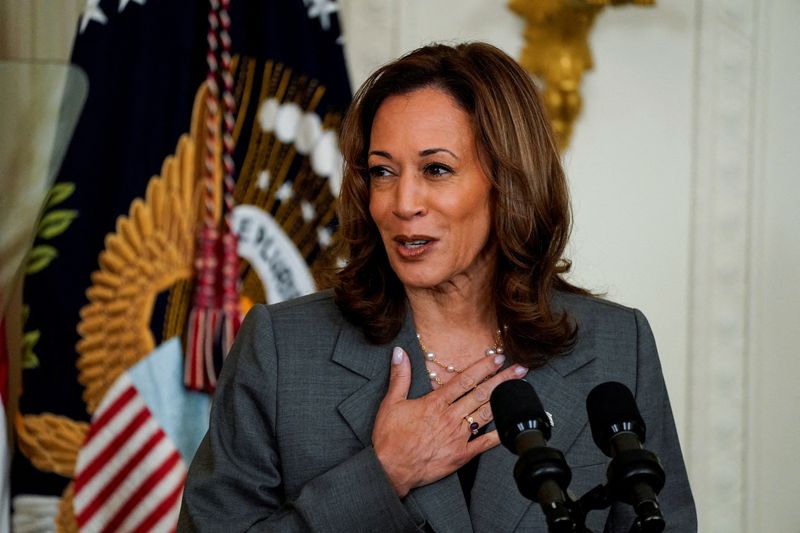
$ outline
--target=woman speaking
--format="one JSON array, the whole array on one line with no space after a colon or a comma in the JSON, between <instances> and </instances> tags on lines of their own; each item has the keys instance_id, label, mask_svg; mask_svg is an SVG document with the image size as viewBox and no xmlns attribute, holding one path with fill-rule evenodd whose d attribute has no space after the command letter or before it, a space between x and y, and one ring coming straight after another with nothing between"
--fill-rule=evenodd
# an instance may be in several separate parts
<instances>
[{"instance_id":1,"label":"woman speaking","mask_svg":"<svg viewBox=\"0 0 800 533\"><path fill-rule=\"evenodd\" d=\"M604 481L607 459L593 443L585 409L585 396L599 382L620 381L632 390L648 427L647 448L660 456L668 477L660 496L669 531L695 531L695 511L653 337L641 312L598 299L562 278L570 264L562 257L570 229L570 207L566 182L552 134L531 78L513 59L491 45L476 43L454 46L434 45L419 49L377 70L357 93L344 122L341 141L345 164L339 209L342 236L347 250L347 265L336 274L334 289L273 306L255 306L248 315L224 367L211 414L210 428L193 461L187 479L179 526L180 531L542 531L548 530L540 507L519 494L511 472L517 458L499 444L488 399L494 388L505 380L524 378L533 385L554 421L550 446L563 451L574 475L569 489L579 495ZM635 516L629 505L589 514L587 526L594 531L627 531Z\"/></svg>"}]
</instances>

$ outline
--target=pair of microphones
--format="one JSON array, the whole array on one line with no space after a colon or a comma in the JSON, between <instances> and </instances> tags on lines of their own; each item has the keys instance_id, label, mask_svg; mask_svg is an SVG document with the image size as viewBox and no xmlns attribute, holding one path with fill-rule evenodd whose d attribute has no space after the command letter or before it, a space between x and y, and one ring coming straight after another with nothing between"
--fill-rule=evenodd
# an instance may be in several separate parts
<instances>
[{"instance_id":1,"label":"pair of microphones","mask_svg":"<svg viewBox=\"0 0 800 533\"><path fill-rule=\"evenodd\" d=\"M577 500L568 491L572 473L562 452L546 445L551 435L552 425L533 386L523 380L511 380L501 383L492 393L490 403L501 443L519 458L514 469L514 476L522 496L540 504L551 533L586 533L585 518L589 511L608 507L616 501L632 505L637 516L630 530L645 533L658 533L664 530L665 522L657 496L664 484L665 476L663 467L655 454L643 448L646 437L646 425L641 416L632 393L625 385L615 382L606 382L595 387L589 394L586 401L588 416L594 442L611 461L607 470L606 483L599 485Z\"/></svg>"}]
</instances>

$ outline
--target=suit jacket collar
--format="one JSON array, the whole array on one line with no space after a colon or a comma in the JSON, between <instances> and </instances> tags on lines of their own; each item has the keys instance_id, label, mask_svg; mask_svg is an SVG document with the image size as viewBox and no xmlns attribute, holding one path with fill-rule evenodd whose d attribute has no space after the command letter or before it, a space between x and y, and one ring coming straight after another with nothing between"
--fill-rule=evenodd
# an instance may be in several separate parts
<instances>
[{"instance_id":1,"label":"suit jacket collar","mask_svg":"<svg viewBox=\"0 0 800 533\"><path fill-rule=\"evenodd\" d=\"M520 494L513 478L513 469L517 457L499 445L481 456L472 493L472 507L467 509L457 474L452 474L434 483L413 489L407 498L407 507L414 512L418 509L436 532L459 532L472 531L473 524L476 531L512 531L532 503ZM342 328L332 356L333 361L364 378L364 384L337 406L341 415L364 446L372 446L371 435L376 413L387 388L392 348L398 345L409 355L412 368L412 380L408 398L417 398L432 391L410 311L397 338L384 345L371 345L356 328L346 325ZM583 391L568 379L570 374L594 359L591 350L577 350L569 355L555 360L544 367L531 372L526 378L534 386L547 411L551 413L555 422L549 445L566 453L588 421L584 410L574 413L574 406L583 404Z\"/></svg>"}]
</instances>

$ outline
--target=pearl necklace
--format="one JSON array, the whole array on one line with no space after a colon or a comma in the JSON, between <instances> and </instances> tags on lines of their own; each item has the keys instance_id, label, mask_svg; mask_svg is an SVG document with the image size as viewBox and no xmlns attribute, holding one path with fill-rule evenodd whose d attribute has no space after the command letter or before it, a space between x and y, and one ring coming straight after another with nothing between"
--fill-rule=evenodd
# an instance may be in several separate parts
<instances>
[{"instance_id":1,"label":"pearl necklace","mask_svg":"<svg viewBox=\"0 0 800 533\"><path fill-rule=\"evenodd\" d=\"M462 373L465 369L455 367L455 365L441 361L434 352L427 349L422 340L421 336L418 333L416 336L420 347L424 355L427 362L434 364L444 369L449 373ZM498 329L495 333L495 344L484 351L486 356L492 356L505 353L502 341L502 332ZM441 387L443 383L435 369L428 371L429 379Z\"/></svg>"}]
</instances>

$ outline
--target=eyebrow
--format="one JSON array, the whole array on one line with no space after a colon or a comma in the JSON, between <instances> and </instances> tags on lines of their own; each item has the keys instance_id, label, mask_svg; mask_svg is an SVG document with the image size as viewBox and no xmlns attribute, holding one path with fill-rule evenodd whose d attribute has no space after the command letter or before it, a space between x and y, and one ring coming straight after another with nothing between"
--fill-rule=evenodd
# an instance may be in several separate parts
<instances>
[{"instance_id":1,"label":"eyebrow","mask_svg":"<svg viewBox=\"0 0 800 533\"><path fill-rule=\"evenodd\" d=\"M432 155L440 152L444 152L449 154L453 157L458 160L460 158L450 150L445 148L429 148L419 152L419 155L424 157ZM391 160L393 159L390 153L384 151L375 150L368 152L368 157L373 155L385 158Z\"/></svg>"},{"instance_id":2,"label":"eyebrow","mask_svg":"<svg viewBox=\"0 0 800 533\"><path fill-rule=\"evenodd\" d=\"M375 156L383 157L387 159L392 160L392 156L387 152L374 150L368 153L368 156L377 155Z\"/></svg>"},{"instance_id":3,"label":"eyebrow","mask_svg":"<svg viewBox=\"0 0 800 533\"><path fill-rule=\"evenodd\" d=\"M444 152L449 154L456 159L459 159L457 155L451 151L445 148L429 148L418 153L422 156L427 156L432 155L439 152Z\"/></svg>"}]
</instances>

